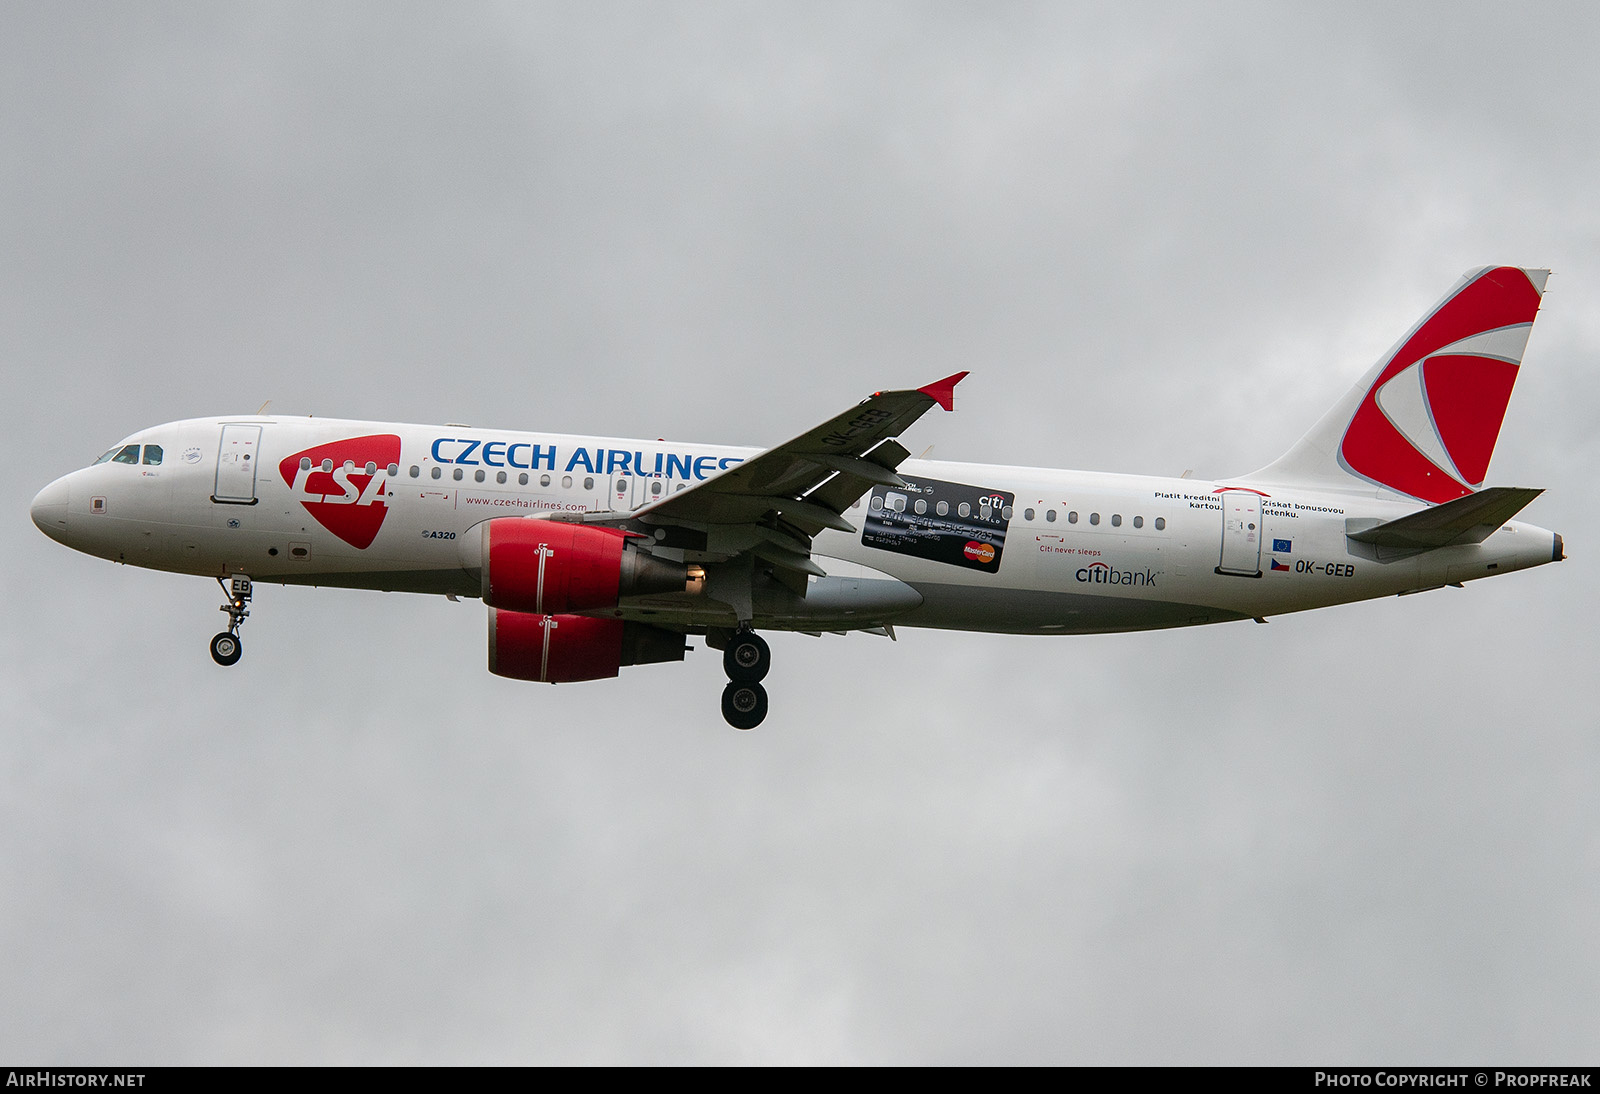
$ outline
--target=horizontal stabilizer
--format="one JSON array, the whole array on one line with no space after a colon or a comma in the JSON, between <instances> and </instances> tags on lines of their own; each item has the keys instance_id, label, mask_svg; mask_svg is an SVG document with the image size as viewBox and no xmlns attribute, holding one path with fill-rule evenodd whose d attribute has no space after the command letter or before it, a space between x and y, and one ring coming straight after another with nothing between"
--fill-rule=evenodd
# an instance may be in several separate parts
<instances>
[{"instance_id":1,"label":"horizontal stabilizer","mask_svg":"<svg viewBox=\"0 0 1600 1094\"><path fill-rule=\"evenodd\" d=\"M1414 553L1453 545L1481 543L1511 519L1544 490L1534 488L1491 487L1366 529L1346 532L1350 540L1374 546L1384 553L1397 552Z\"/></svg>"}]
</instances>

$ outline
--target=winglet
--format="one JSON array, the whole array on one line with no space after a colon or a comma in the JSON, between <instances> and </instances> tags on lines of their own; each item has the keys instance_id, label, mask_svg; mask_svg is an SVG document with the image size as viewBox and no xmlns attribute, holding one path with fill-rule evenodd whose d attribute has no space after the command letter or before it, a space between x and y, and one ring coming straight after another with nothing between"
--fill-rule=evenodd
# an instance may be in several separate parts
<instances>
[{"instance_id":1,"label":"winglet","mask_svg":"<svg viewBox=\"0 0 1600 1094\"><path fill-rule=\"evenodd\" d=\"M923 387L916 389L920 392L929 396L946 411L953 411L953 398L955 386L970 373L966 371L962 371Z\"/></svg>"}]
</instances>

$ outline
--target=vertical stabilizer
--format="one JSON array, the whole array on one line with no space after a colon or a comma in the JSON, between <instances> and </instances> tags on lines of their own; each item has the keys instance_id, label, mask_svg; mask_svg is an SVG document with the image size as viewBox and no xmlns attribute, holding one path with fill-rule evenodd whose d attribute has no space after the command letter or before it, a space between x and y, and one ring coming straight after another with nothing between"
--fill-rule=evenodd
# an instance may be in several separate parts
<instances>
[{"instance_id":1,"label":"vertical stabilizer","mask_svg":"<svg viewBox=\"0 0 1600 1094\"><path fill-rule=\"evenodd\" d=\"M1487 266L1469 272L1412 328L1312 430L1274 463L1247 477L1249 481L1390 492L1437 504L1473 493L1483 484L1549 271Z\"/></svg>"}]
</instances>

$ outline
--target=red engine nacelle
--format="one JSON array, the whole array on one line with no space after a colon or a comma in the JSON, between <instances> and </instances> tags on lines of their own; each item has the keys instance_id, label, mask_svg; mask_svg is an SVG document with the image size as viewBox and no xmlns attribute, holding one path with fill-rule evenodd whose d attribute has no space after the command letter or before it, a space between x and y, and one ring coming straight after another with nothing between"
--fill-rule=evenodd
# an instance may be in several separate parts
<instances>
[{"instance_id":1,"label":"red engine nacelle","mask_svg":"<svg viewBox=\"0 0 1600 1094\"><path fill-rule=\"evenodd\" d=\"M685 652L683 635L660 628L615 619L570 615L545 615L493 609L489 611L488 662L492 674L515 679L556 683L616 677L622 666L682 660Z\"/></svg>"},{"instance_id":2,"label":"red engine nacelle","mask_svg":"<svg viewBox=\"0 0 1600 1094\"><path fill-rule=\"evenodd\" d=\"M506 518L487 521L481 531L481 596L486 605L518 612L548 615L613 607L624 596L683 591L689 587L688 567L655 558L628 543L626 534L611 529L545 520Z\"/></svg>"}]
</instances>

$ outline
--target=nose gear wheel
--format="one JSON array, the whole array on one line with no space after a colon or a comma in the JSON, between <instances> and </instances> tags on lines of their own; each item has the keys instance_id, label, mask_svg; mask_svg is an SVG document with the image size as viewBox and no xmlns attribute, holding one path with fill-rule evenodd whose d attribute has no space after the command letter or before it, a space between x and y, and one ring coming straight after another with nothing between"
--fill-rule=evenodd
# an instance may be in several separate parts
<instances>
[{"instance_id":1,"label":"nose gear wheel","mask_svg":"<svg viewBox=\"0 0 1600 1094\"><path fill-rule=\"evenodd\" d=\"M237 635L230 632L224 631L214 636L210 644L211 656L217 664L226 667L237 663L242 655L242 645Z\"/></svg>"},{"instance_id":2,"label":"nose gear wheel","mask_svg":"<svg viewBox=\"0 0 1600 1094\"><path fill-rule=\"evenodd\" d=\"M238 633L245 619L250 613L247 606L253 597L253 584L248 576L236 573L229 582L219 577L218 582L228 599L219 609L227 613L229 621L228 629L214 636L210 644L211 656L217 664L226 667L237 663L242 655L242 645Z\"/></svg>"}]
</instances>

